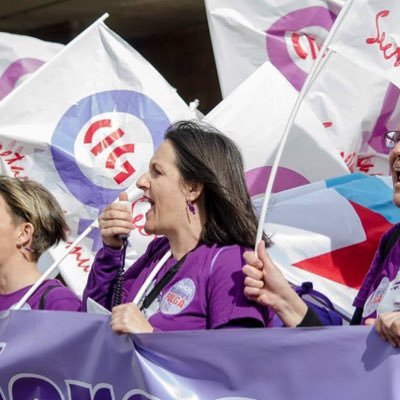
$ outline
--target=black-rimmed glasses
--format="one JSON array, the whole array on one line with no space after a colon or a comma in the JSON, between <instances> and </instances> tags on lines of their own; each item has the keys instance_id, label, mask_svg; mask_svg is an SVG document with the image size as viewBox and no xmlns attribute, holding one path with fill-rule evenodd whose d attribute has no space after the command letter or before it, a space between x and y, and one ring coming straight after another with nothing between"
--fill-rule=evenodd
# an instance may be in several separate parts
<instances>
[{"instance_id":1,"label":"black-rimmed glasses","mask_svg":"<svg viewBox=\"0 0 400 400\"><path fill-rule=\"evenodd\" d=\"M396 130L392 131L386 132L384 136L385 140L385 144L386 148L391 149L393 149L400 141L400 131Z\"/></svg>"}]
</instances>

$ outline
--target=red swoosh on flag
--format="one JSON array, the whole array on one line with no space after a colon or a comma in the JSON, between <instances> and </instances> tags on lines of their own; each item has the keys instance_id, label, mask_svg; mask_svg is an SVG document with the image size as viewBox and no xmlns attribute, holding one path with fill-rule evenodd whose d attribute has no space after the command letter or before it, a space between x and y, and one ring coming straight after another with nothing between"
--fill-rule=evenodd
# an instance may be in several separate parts
<instances>
[{"instance_id":1,"label":"red swoosh on flag","mask_svg":"<svg viewBox=\"0 0 400 400\"><path fill-rule=\"evenodd\" d=\"M365 275L368 270L382 235L386 231L393 225L380 215L356 203L350 201L350 203L359 217L366 234L366 240L360 243L348 246L301 261L293 265L299 268L313 273L341 284L357 289L360 287Z\"/></svg>"}]
</instances>

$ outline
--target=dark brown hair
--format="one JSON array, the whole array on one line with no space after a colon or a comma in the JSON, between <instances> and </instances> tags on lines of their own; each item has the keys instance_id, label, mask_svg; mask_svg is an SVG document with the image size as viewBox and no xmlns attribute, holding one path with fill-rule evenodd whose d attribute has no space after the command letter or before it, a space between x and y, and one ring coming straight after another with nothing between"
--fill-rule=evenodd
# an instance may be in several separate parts
<instances>
[{"instance_id":1,"label":"dark brown hair","mask_svg":"<svg viewBox=\"0 0 400 400\"><path fill-rule=\"evenodd\" d=\"M166 131L165 137L173 146L177 160L177 167L184 181L190 183L200 183L204 185L204 197L207 219L202 232L202 241L207 244L240 244L247 247L253 247L255 243L258 223L245 183L243 162L241 154L234 142L210 125L203 122L183 121L174 124ZM271 244L270 240L264 233L263 237L267 247Z\"/></svg>"}]
</instances>

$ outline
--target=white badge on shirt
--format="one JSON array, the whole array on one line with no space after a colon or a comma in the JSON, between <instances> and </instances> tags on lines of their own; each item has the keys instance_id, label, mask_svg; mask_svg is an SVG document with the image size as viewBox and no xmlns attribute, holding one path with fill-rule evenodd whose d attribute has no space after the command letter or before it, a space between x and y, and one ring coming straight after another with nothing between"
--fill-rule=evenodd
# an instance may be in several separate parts
<instances>
[{"instance_id":1,"label":"white badge on shirt","mask_svg":"<svg viewBox=\"0 0 400 400\"><path fill-rule=\"evenodd\" d=\"M378 315L385 312L400 311L400 270L394 279L389 283L388 287L383 296L378 306L377 311Z\"/></svg>"},{"instance_id":2,"label":"white badge on shirt","mask_svg":"<svg viewBox=\"0 0 400 400\"><path fill-rule=\"evenodd\" d=\"M186 308L192 301L194 297L196 291L196 287L192 279L186 278L181 280L176 283L166 292L161 301L160 310L163 314L174 315L178 314Z\"/></svg>"},{"instance_id":3,"label":"white badge on shirt","mask_svg":"<svg viewBox=\"0 0 400 400\"><path fill-rule=\"evenodd\" d=\"M389 280L387 277L383 277L380 283L373 293L371 293L366 302L364 308L363 315L362 313L363 318L365 318L369 316L377 310L380 303L389 285Z\"/></svg>"}]
</instances>

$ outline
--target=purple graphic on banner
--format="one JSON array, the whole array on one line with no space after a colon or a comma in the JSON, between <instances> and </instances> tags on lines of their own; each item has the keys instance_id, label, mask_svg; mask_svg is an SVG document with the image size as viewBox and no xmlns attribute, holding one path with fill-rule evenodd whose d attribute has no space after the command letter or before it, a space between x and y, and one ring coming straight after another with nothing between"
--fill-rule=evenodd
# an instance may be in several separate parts
<instances>
[{"instance_id":1,"label":"purple graphic on banner","mask_svg":"<svg viewBox=\"0 0 400 400\"><path fill-rule=\"evenodd\" d=\"M23 58L17 60L10 64L0 77L0 100L10 93L14 89L16 85L18 80L23 76L29 73L32 73L37 70L40 66L44 64L44 61L38 59L30 58Z\"/></svg>"},{"instance_id":2,"label":"purple graphic on banner","mask_svg":"<svg viewBox=\"0 0 400 400\"><path fill-rule=\"evenodd\" d=\"M313 27L321 27L328 32L337 16L325 7L315 6L298 10L291 12L277 20L266 32L266 45L269 58L271 62L289 81L298 91L300 91L307 76L307 72L298 67L290 55L287 46L285 38L286 33L293 32L292 40L294 48L299 58L304 58L306 55L300 45L299 38L299 33L306 28ZM315 58L317 49L314 41L308 36L310 50Z\"/></svg>"},{"instance_id":3,"label":"purple graphic on banner","mask_svg":"<svg viewBox=\"0 0 400 400\"><path fill-rule=\"evenodd\" d=\"M147 96L139 92L127 90L115 90L97 93L82 99L67 110L57 125L52 138L51 151L56 168L61 178L71 193L84 204L100 210L106 205L115 200L120 192L127 188L122 185L127 177L131 176L135 170L127 160L123 165L124 170L114 177L115 181L122 186L118 189L111 189L100 186L90 181L80 169L75 156L75 142L82 128L95 116L104 113L127 113L141 120L144 124L152 137L154 150L156 149L163 139L163 135L170 123L168 117L158 104ZM104 149L124 135L122 130L118 129L92 148L91 152L96 155L100 154ZM134 149L134 144L128 144L114 149L107 160L106 168L115 168L115 159L126 153L132 153ZM111 123L110 119L104 119L91 124L85 136L85 143L91 143L94 133L102 127L110 127Z\"/></svg>"},{"instance_id":4,"label":"purple graphic on banner","mask_svg":"<svg viewBox=\"0 0 400 400\"><path fill-rule=\"evenodd\" d=\"M384 143L384 134L391 130L395 130L399 129L400 119L399 115L394 121L390 121L394 112L396 111L397 105L400 95L400 89L393 85L394 84L389 84L383 103L379 118L377 120L368 143L373 149L380 153L388 154L389 152Z\"/></svg>"},{"instance_id":5,"label":"purple graphic on banner","mask_svg":"<svg viewBox=\"0 0 400 400\"><path fill-rule=\"evenodd\" d=\"M102 315L55 311L12 311L0 319L0 338L8 344L0 356L0 400L166 400L189 399L214 400L294 399L298 400L377 399L393 400L400 398L398 379L400 368L399 351L380 339L371 327L329 327L313 329L234 329L207 331L160 332L140 335L115 335L109 327L109 317Z\"/></svg>"},{"instance_id":6,"label":"purple graphic on banner","mask_svg":"<svg viewBox=\"0 0 400 400\"><path fill-rule=\"evenodd\" d=\"M251 197L257 195L264 194L272 167L267 166L245 171L245 177L249 193ZM273 192L278 192L310 183L308 180L298 173L285 167L278 167L276 178L273 188Z\"/></svg>"}]
</instances>

